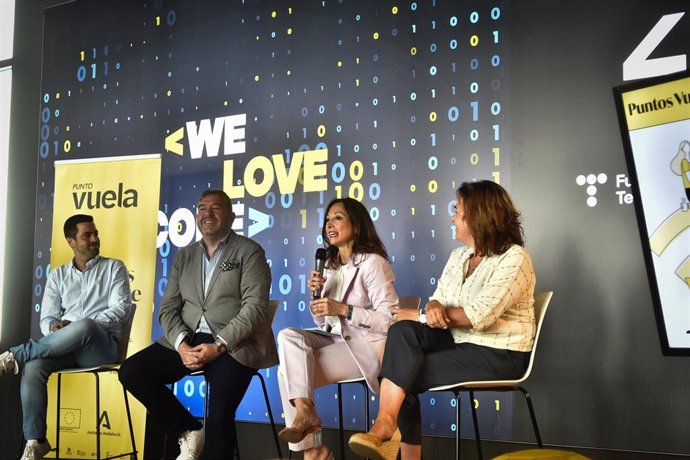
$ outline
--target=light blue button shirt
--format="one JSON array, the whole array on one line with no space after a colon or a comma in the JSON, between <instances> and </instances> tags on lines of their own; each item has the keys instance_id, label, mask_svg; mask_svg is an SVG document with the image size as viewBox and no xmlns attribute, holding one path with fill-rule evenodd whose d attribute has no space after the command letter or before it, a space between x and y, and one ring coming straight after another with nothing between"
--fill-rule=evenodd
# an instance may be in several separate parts
<instances>
[{"instance_id":1,"label":"light blue button shirt","mask_svg":"<svg viewBox=\"0 0 690 460\"><path fill-rule=\"evenodd\" d=\"M91 318L116 337L122 326L129 316L132 307L129 279L126 267L120 260L97 256L88 261L83 272L77 269L72 262L58 267L50 272L45 287L41 308L40 327L43 334L48 336L51 324L63 320L75 321L85 318Z\"/></svg>"},{"instance_id":2,"label":"light blue button shirt","mask_svg":"<svg viewBox=\"0 0 690 460\"><path fill-rule=\"evenodd\" d=\"M207 296L211 278L214 271L219 261L225 246L225 240L220 242L210 258L206 255L206 251L204 248L204 257L202 257L202 269L204 288L204 296ZM204 333L211 334L212 332L204 316L202 316L196 331L198 333Z\"/></svg>"}]
</instances>

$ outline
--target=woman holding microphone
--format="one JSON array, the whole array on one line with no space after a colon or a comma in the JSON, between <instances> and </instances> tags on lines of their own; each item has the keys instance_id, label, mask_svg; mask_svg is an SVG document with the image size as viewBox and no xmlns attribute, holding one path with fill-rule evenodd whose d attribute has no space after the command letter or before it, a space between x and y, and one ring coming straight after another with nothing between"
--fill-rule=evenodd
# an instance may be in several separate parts
<instances>
[{"instance_id":1,"label":"woman holding microphone","mask_svg":"<svg viewBox=\"0 0 690 460\"><path fill-rule=\"evenodd\" d=\"M325 248L325 272L312 271L308 284L310 292L322 294L310 301L310 310L317 328L313 329L285 328L278 335L279 359L278 379L287 427L279 433L280 438L288 442L291 451L302 451L306 460L333 459L330 448L321 444L321 421L314 404L314 389L343 380L364 377L370 389L377 394L379 390L378 377L388 329L393 322L391 309L398 304L398 297L393 286L395 279L386 250L378 235L367 210L361 203L351 198L335 199L328 204L322 231Z\"/></svg>"}]
</instances>

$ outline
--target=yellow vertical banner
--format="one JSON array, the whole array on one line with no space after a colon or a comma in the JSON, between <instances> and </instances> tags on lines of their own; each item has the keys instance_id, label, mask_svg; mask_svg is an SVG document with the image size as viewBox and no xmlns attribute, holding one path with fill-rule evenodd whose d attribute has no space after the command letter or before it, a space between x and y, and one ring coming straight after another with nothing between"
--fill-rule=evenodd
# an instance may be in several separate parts
<instances>
[{"instance_id":1,"label":"yellow vertical banner","mask_svg":"<svg viewBox=\"0 0 690 460\"><path fill-rule=\"evenodd\" d=\"M161 167L160 155L149 155L55 162L55 180L51 260L51 268L70 262L74 255L64 239L63 224L68 217L75 214L92 214L99 233L102 256L121 259L128 270L134 303L137 307L128 349L128 356L149 345L151 341L156 259L156 243ZM95 381L90 373L62 376L60 419L60 455L75 458L96 458ZM115 371L101 374L101 396L99 420L102 457L130 451L130 439L122 388ZM130 406L138 450L142 452L145 426L145 409L135 399L129 397ZM49 380L48 435L50 440L55 440L57 379L53 377Z\"/></svg>"}]
</instances>

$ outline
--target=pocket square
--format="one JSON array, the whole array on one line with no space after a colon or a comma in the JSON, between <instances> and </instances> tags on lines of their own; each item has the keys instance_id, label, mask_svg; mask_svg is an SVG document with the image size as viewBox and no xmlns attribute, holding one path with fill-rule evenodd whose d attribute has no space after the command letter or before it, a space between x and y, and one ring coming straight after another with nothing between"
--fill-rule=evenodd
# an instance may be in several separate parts
<instances>
[{"instance_id":1,"label":"pocket square","mask_svg":"<svg viewBox=\"0 0 690 460\"><path fill-rule=\"evenodd\" d=\"M232 270L239 267L240 265L239 261L235 259L230 260L230 259L227 260L221 263L220 268L223 271L227 271Z\"/></svg>"}]
</instances>

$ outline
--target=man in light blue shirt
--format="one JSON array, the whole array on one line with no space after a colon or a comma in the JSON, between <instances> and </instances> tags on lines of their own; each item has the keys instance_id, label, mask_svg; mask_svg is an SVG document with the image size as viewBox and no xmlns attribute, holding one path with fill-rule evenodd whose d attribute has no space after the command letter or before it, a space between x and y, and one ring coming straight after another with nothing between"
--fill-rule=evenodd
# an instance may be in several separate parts
<instances>
[{"instance_id":1,"label":"man in light blue shirt","mask_svg":"<svg viewBox=\"0 0 690 460\"><path fill-rule=\"evenodd\" d=\"M121 328L131 313L131 294L127 270L122 261L99 256L100 242L97 229L91 216L78 214L67 219L64 225L65 238L75 254L71 262L51 271L46 282L41 310L40 327L44 336L37 340L31 339L0 355L0 375L9 372L22 375L20 389L23 413L23 432L27 441L22 460L40 460L52 449L46 438L47 381L50 374L61 369L97 366L116 362L118 354L118 341Z\"/></svg>"}]
</instances>

